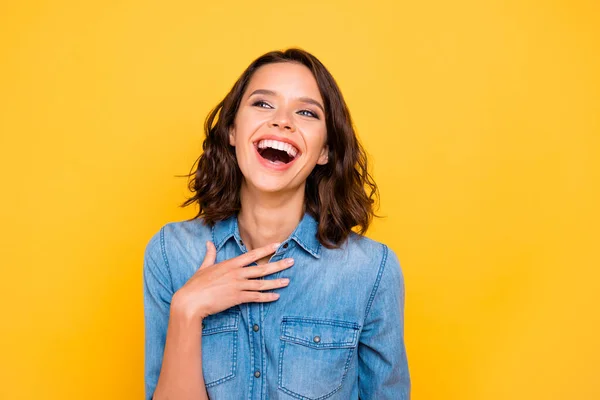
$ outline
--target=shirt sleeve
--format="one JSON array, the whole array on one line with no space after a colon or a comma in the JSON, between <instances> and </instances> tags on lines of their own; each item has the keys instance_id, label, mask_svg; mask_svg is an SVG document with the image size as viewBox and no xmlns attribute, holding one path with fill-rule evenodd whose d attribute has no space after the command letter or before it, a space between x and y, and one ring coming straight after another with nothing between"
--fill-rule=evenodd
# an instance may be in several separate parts
<instances>
[{"instance_id":1,"label":"shirt sleeve","mask_svg":"<svg viewBox=\"0 0 600 400\"><path fill-rule=\"evenodd\" d=\"M145 372L144 376L145 386L145 400L151 400L159 378L162 362L170 311L170 305L173 294L171 279L168 262L164 250L164 227L151 238L145 249L143 268L143 290L145 333L145 355L144 362Z\"/></svg>"},{"instance_id":2,"label":"shirt sleeve","mask_svg":"<svg viewBox=\"0 0 600 400\"><path fill-rule=\"evenodd\" d=\"M404 309L405 295L403 274L397 257L394 252L384 245L383 257L376 282L368 305L363 329L361 333L358 351L359 365L359 397L363 400L377 399L382 400L390 399L399 400L410 400L411 385L404 340Z\"/></svg>"}]
</instances>

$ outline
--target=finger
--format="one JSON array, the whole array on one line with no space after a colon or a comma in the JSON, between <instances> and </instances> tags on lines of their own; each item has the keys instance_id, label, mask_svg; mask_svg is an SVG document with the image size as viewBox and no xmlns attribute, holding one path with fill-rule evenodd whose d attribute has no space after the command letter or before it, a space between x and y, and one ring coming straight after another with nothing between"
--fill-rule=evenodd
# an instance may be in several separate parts
<instances>
[{"instance_id":1,"label":"finger","mask_svg":"<svg viewBox=\"0 0 600 400\"><path fill-rule=\"evenodd\" d=\"M240 286L242 290L247 291L262 291L276 289L288 286L289 282L289 278L279 278L281 279L259 280L245 280Z\"/></svg>"},{"instance_id":2,"label":"finger","mask_svg":"<svg viewBox=\"0 0 600 400\"><path fill-rule=\"evenodd\" d=\"M240 276L245 279L248 279L262 277L284 270L291 267L294 263L294 260L291 258L287 258L273 263L264 264L259 266L253 266L245 268L240 271Z\"/></svg>"},{"instance_id":3,"label":"finger","mask_svg":"<svg viewBox=\"0 0 600 400\"><path fill-rule=\"evenodd\" d=\"M249 252L229 260L234 266L239 267L244 267L273 253L278 249L280 243L275 243L259 248L254 249Z\"/></svg>"},{"instance_id":4,"label":"finger","mask_svg":"<svg viewBox=\"0 0 600 400\"><path fill-rule=\"evenodd\" d=\"M273 293L271 292L267 293L263 293L255 291L247 291L242 293L242 303L255 302L269 302L277 300L280 297L278 293Z\"/></svg>"},{"instance_id":5,"label":"finger","mask_svg":"<svg viewBox=\"0 0 600 400\"><path fill-rule=\"evenodd\" d=\"M207 251L203 262L200 268L212 265L215 263L216 259L216 248L212 242L208 241L207 240L206 245Z\"/></svg>"}]
</instances>

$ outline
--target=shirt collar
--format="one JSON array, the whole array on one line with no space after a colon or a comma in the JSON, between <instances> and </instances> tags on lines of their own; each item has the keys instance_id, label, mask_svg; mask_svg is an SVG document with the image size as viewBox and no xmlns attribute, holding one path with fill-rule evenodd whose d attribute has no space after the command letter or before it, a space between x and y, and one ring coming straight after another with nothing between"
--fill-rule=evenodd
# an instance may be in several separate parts
<instances>
[{"instance_id":1,"label":"shirt collar","mask_svg":"<svg viewBox=\"0 0 600 400\"><path fill-rule=\"evenodd\" d=\"M320 258L321 243L318 240L316 234L317 234L318 222L310 215L306 212L301 221L286 241L293 240L302 248L311 255L316 258ZM237 215L234 215L224 220L216 222L212 229L213 241L218 252L229 239L233 238L239 243L241 243Z\"/></svg>"}]
</instances>

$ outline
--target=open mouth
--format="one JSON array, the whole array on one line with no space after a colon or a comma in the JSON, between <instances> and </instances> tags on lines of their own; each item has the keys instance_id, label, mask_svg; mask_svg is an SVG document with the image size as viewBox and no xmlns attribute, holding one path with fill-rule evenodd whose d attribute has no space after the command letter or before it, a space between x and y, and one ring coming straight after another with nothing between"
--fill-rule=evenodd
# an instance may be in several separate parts
<instances>
[{"instance_id":1,"label":"open mouth","mask_svg":"<svg viewBox=\"0 0 600 400\"><path fill-rule=\"evenodd\" d=\"M260 157L274 164L279 165L289 164L293 161L300 155L300 151L294 146L288 143L270 139L265 140L261 140L255 143L255 146Z\"/></svg>"}]
</instances>

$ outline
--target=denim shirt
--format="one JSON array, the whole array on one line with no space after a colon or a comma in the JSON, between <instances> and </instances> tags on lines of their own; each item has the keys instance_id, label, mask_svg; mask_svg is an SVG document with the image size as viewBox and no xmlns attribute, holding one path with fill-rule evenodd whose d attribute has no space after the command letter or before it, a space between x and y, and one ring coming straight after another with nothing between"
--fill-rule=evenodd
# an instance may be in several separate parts
<instances>
[{"instance_id":1,"label":"denim shirt","mask_svg":"<svg viewBox=\"0 0 600 400\"><path fill-rule=\"evenodd\" d=\"M291 268L268 276L263 279L286 277L291 280L287 287L274 290L280 294L280 299L269 303L244 303L203 319L202 344L202 365L204 378L209 397L214 400L315 399L345 400L352 399L410 399L410 380L404 342L404 281L397 256L386 246L353 232L339 249L327 249L316 239L317 222L306 213L296 229L271 258L271 263L291 256L296 262ZM194 274L204 259L207 240L213 241L217 250L217 263L248 252L240 237L237 220L235 216L209 227L199 219L166 224L150 240L145 250L143 273L145 329L145 383L146 399L151 399L157 383L162 363L172 295Z\"/></svg>"}]
</instances>

